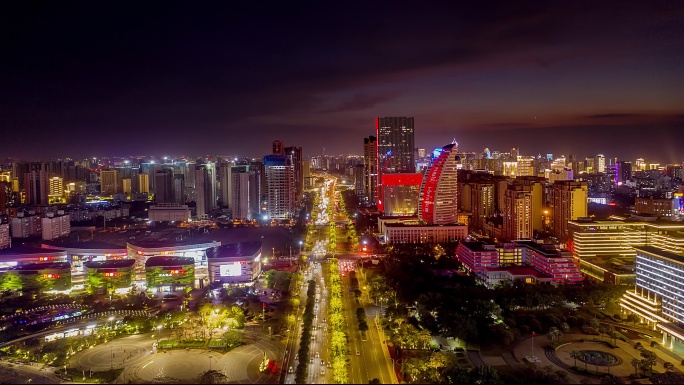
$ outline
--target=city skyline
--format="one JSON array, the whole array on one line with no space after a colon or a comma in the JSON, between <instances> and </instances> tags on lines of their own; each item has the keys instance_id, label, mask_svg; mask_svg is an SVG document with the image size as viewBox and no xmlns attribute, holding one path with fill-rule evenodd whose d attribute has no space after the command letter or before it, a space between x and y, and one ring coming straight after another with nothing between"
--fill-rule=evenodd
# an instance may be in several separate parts
<instances>
[{"instance_id":1,"label":"city skyline","mask_svg":"<svg viewBox=\"0 0 684 385\"><path fill-rule=\"evenodd\" d=\"M523 154L598 154L630 160L642 157L664 163L680 163L683 157L675 139L684 122L684 85L681 23L684 12L674 4L626 2L616 6L586 2L562 4L531 3L526 5L502 3L492 8L456 5L401 9L377 3L359 8L317 4L299 12L280 4L264 10L250 5L214 4L191 10L167 4L162 11L150 4L138 6L135 13L86 3L48 4L40 8L3 3L2 22L7 39L0 43L5 56L1 70L0 154L25 158L102 157L141 153L195 154L247 152L250 156L268 154L271 138L304 148L304 155L352 153L361 154L361 139L374 133L376 116L414 116L417 148L433 149L456 138L462 151L519 148Z\"/></svg>"}]
</instances>

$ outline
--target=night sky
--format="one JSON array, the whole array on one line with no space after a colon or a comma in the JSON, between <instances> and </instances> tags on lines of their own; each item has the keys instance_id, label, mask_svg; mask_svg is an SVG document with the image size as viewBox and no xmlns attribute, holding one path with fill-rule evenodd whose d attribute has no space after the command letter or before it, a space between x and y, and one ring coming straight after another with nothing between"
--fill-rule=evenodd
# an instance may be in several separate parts
<instances>
[{"instance_id":1,"label":"night sky","mask_svg":"<svg viewBox=\"0 0 684 385\"><path fill-rule=\"evenodd\" d=\"M520 149L525 156L540 153L596 155L634 160L639 155L662 163L684 161L684 7L681 2L615 1L520 2L507 0L497 6L453 5L449 2L208 2L179 4L144 2L1 2L0 7L0 157L32 158L133 155L224 154L259 156L270 152L273 139L304 147L305 155L350 153L362 154L363 137L374 134L376 116L415 116L417 147L432 149L457 140L464 151Z\"/></svg>"}]
</instances>

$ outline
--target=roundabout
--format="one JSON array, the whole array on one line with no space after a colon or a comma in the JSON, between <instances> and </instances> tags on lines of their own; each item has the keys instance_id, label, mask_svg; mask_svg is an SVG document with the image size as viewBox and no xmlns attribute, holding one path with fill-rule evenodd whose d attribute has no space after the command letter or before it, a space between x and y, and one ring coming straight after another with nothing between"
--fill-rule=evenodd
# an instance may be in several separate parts
<instances>
[{"instance_id":1,"label":"roundabout","mask_svg":"<svg viewBox=\"0 0 684 385\"><path fill-rule=\"evenodd\" d=\"M622 359L610 353L602 351L594 350L579 350L577 358L581 362L596 366L613 366L622 364Z\"/></svg>"}]
</instances>

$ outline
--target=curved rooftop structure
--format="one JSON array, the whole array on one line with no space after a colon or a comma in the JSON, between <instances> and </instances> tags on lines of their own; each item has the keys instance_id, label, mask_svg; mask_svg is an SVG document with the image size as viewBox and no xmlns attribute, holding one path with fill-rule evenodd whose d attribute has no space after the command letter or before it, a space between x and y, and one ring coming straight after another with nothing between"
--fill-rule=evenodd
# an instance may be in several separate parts
<instances>
[{"instance_id":1,"label":"curved rooftop structure","mask_svg":"<svg viewBox=\"0 0 684 385\"><path fill-rule=\"evenodd\" d=\"M188 257L166 256L159 256L155 257L148 258L145 264L145 267L156 267L179 266L194 265L195 263L194 258Z\"/></svg>"},{"instance_id":2,"label":"curved rooftop structure","mask_svg":"<svg viewBox=\"0 0 684 385\"><path fill-rule=\"evenodd\" d=\"M124 259L122 260L95 261L84 262L84 266L89 269L110 269L127 268L132 268L136 261L133 259Z\"/></svg>"},{"instance_id":3,"label":"curved rooftop structure","mask_svg":"<svg viewBox=\"0 0 684 385\"><path fill-rule=\"evenodd\" d=\"M258 257L261 253L262 243L261 241L251 241L249 242L244 242L234 243L212 248L207 250L207 259L232 259L241 260Z\"/></svg>"}]
</instances>

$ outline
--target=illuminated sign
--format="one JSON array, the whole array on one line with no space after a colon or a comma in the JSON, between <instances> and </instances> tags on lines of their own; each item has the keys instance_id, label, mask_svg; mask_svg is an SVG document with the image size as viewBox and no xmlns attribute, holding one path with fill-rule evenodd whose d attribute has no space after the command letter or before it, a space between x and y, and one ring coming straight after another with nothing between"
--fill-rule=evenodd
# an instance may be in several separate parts
<instances>
[{"instance_id":1,"label":"illuminated sign","mask_svg":"<svg viewBox=\"0 0 684 385\"><path fill-rule=\"evenodd\" d=\"M120 273L108 272L102 274L106 277L120 277L121 275Z\"/></svg>"},{"instance_id":2,"label":"illuminated sign","mask_svg":"<svg viewBox=\"0 0 684 385\"><path fill-rule=\"evenodd\" d=\"M40 256L39 261L53 261L56 259L53 257L41 257Z\"/></svg>"},{"instance_id":3,"label":"illuminated sign","mask_svg":"<svg viewBox=\"0 0 684 385\"><path fill-rule=\"evenodd\" d=\"M44 274L43 273L42 278L55 279L59 278L61 277L57 274Z\"/></svg>"},{"instance_id":4,"label":"illuminated sign","mask_svg":"<svg viewBox=\"0 0 684 385\"><path fill-rule=\"evenodd\" d=\"M220 265L220 276L224 277L229 276L238 276L242 275L242 264L239 262L235 262L231 263L225 264Z\"/></svg>"}]
</instances>

